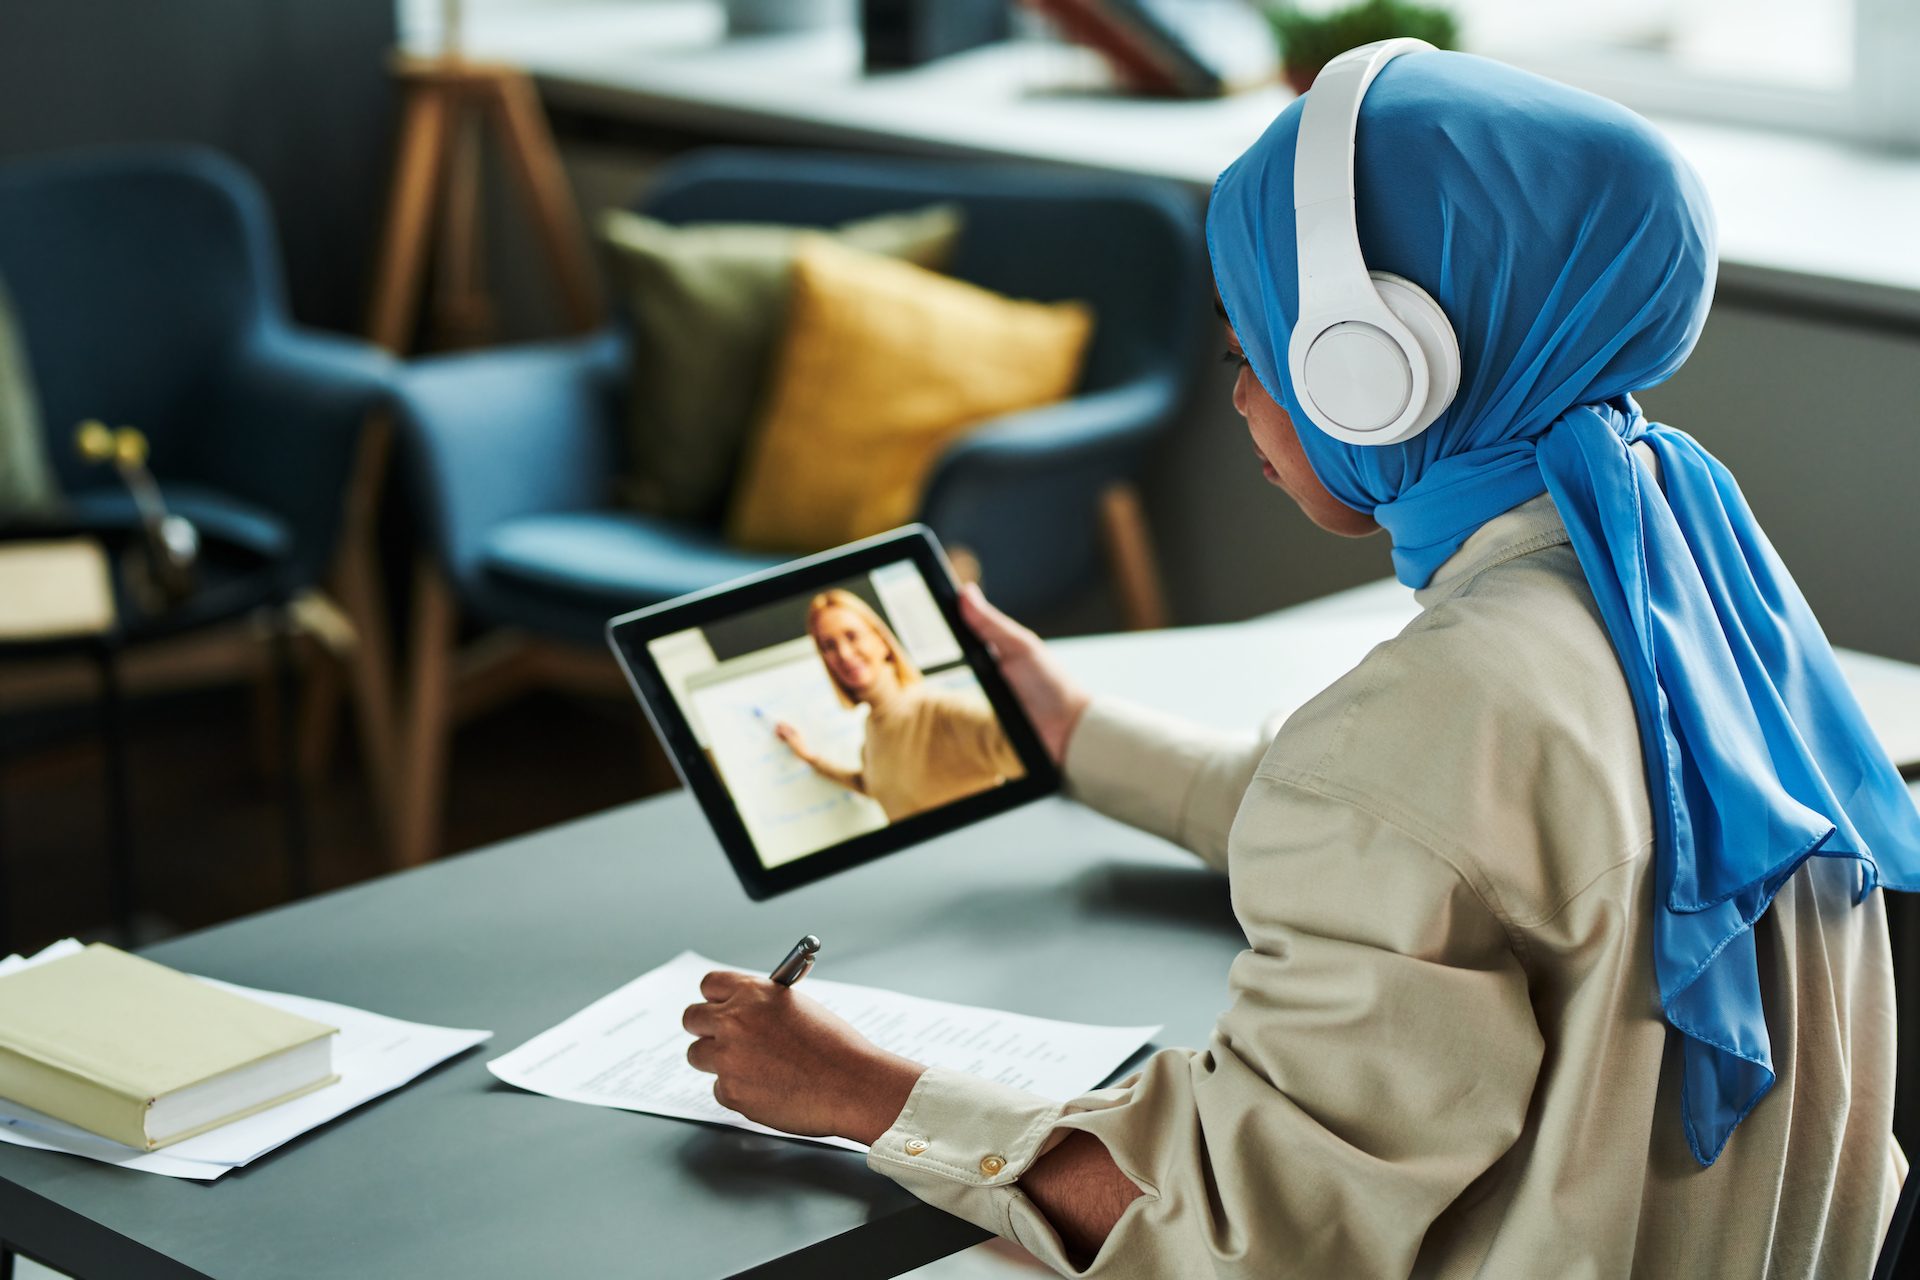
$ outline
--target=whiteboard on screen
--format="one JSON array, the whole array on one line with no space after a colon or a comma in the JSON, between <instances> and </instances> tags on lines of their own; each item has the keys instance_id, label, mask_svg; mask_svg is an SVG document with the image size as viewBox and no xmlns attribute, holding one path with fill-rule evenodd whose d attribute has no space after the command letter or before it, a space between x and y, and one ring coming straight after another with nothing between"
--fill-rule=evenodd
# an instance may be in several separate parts
<instances>
[{"instance_id":1,"label":"whiteboard on screen","mask_svg":"<svg viewBox=\"0 0 1920 1280\"><path fill-rule=\"evenodd\" d=\"M864 736L865 709L842 706L810 638L801 638L715 665L688 678L684 688L706 736L715 766L764 865L774 867L886 825L885 813L876 802L820 776L774 735L774 725L784 721L797 727L812 752L846 768L857 768Z\"/></svg>"}]
</instances>

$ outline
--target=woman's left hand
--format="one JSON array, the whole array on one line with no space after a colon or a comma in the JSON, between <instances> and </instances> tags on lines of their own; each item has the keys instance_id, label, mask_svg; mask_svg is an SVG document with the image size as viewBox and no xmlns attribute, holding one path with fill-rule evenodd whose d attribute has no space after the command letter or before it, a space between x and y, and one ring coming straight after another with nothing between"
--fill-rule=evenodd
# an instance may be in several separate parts
<instances>
[{"instance_id":1,"label":"woman's left hand","mask_svg":"<svg viewBox=\"0 0 1920 1280\"><path fill-rule=\"evenodd\" d=\"M1091 699L1066 673L1053 658L1042 639L991 604L976 583L968 583L959 594L963 619L995 656L1001 672L1027 714L1050 757L1056 765L1062 764L1072 735Z\"/></svg>"},{"instance_id":2,"label":"woman's left hand","mask_svg":"<svg viewBox=\"0 0 1920 1280\"><path fill-rule=\"evenodd\" d=\"M708 973L700 985L704 1001L687 1008L682 1026L698 1038L686 1053L691 1066L716 1076L714 1091L717 1102L759 1123L803 1136L842 1136L870 1145L893 1124L924 1067L878 1048L828 1009L798 991L763 978L730 971Z\"/></svg>"}]
</instances>

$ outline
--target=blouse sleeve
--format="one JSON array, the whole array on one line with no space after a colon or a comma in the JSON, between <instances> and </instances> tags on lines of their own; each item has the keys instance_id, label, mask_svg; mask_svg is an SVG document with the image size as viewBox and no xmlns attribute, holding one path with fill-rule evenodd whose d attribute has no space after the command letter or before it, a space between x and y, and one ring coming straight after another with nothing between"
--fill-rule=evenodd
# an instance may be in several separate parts
<instances>
[{"instance_id":1,"label":"blouse sleeve","mask_svg":"<svg viewBox=\"0 0 1920 1280\"><path fill-rule=\"evenodd\" d=\"M1408 1275L1431 1223L1521 1134L1544 1045L1529 1003L1527 980L1502 923L1446 858L1359 806L1264 776L1254 782L1235 830L1235 903L1250 944L1229 971L1230 1005L1203 1050L1163 1050L1127 1081L1063 1105L964 1074L932 1069L920 1079L895 1125L870 1149L869 1164L934 1204L1018 1242L1063 1273L1107 1277ZM1088 1269L1075 1272L1051 1226L1020 1188L1027 1167L1073 1128L1092 1133L1141 1190Z\"/></svg>"},{"instance_id":2,"label":"blouse sleeve","mask_svg":"<svg viewBox=\"0 0 1920 1280\"><path fill-rule=\"evenodd\" d=\"M1103 814L1188 848L1217 870L1226 870L1227 834L1273 734L1219 732L1117 700L1100 699L1087 709L1069 741L1063 769L1069 793Z\"/></svg>"}]
</instances>

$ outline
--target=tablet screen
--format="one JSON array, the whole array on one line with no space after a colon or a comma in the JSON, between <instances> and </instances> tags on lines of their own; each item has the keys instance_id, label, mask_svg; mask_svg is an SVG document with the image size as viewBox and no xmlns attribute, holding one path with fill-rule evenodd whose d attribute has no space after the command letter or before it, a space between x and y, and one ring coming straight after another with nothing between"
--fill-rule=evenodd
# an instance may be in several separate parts
<instances>
[{"instance_id":1,"label":"tablet screen","mask_svg":"<svg viewBox=\"0 0 1920 1280\"><path fill-rule=\"evenodd\" d=\"M786 887L801 862L856 845L881 853L903 842L883 839L904 825L934 834L927 818L969 808L1004 792L1031 799L1032 735L1013 707L992 669L978 642L962 634L951 615L951 583L944 580L946 606L909 546L866 567L844 562L830 578L817 570L739 589L732 610L711 599L681 626L665 615L639 642L683 732L681 772L702 774L736 817L755 868L780 875L758 887Z\"/></svg>"}]
</instances>

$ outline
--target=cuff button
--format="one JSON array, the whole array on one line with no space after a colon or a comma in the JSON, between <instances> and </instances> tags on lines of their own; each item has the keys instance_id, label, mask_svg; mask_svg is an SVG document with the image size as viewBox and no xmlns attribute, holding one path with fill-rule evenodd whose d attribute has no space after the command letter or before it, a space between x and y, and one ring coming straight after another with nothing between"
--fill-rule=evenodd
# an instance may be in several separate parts
<instances>
[{"instance_id":1,"label":"cuff button","mask_svg":"<svg viewBox=\"0 0 1920 1280\"><path fill-rule=\"evenodd\" d=\"M904 1147L905 1153L910 1156L920 1156L928 1150L929 1145L927 1141L917 1138L906 1140Z\"/></svg>"},{"instance_id":2,"label":"cuff button","mask_svg":"<svg viewBox=\"0 0 1920 1280\"><path fill-rule=\"evenodd\" d=\"M997 1155L987 1155L980 1160L979 1165L980 1171L985 1177L992 1178L1001 1173L1006 1164L1005 1159Z\"/></svg>"}]
</instances>

